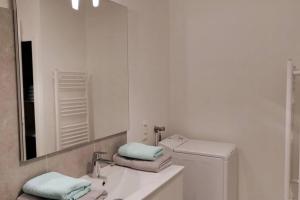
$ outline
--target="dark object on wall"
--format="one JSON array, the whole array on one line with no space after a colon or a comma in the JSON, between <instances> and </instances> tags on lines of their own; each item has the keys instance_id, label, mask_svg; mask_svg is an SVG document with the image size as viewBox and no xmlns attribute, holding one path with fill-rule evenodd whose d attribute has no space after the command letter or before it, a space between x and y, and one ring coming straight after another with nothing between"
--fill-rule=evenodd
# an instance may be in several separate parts
<instances>
[{"instance_id":1,"label":"dark object on wall","mask_svg":"<svg viewBox=\"0 0 300 200\"><path fill-rule=\"evenodd\" d=\"M33 79L33 65L32 46L32 42L30 41L22 41L21 43L22 69L22 76L23 92L24 114L24 122L26 146L26 155L27 159L35 158L36 156L36 143L35 116L34 94Z\"/></svg>"}]
</instances>

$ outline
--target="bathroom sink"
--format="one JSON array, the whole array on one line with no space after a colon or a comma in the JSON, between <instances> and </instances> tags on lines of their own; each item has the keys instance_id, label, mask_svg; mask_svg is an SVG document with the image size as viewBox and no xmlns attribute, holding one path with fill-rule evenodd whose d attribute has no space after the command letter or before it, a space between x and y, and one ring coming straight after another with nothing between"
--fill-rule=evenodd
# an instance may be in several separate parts
<instances>
[{"instance_id":1,"label":"bathroom sink","mask_svg":"<svg viewBox=\"0 0 300 200\"><path fill-rule=\"evenodd\" d=\"M108 195L105 199L107 200L111 200L122 199L128 196L134 192L139 188L140 184L139 176L137 171L117 166L109 166L102 168L100 171L101 176L104 176L108 178L104 179L101 179L95 178L88 176L84 176L84 178L92 182L92 188L95 189L102 189L106 191L107 191Z\"/></svg>"},{"instance_id":2,"label":"bathroom sink","mask_svg":"<svg viewBox=\"0 0 300 200\"><path fill-rule=\"evenodd\" d=\"M101 189L107 191L107 196L103 199L108 200L138 200L143 199L159 188L161 186L177 174L183 170L183 167L174 165L158 173L153 173L140 171L123 167L117 166L108 166L101 168L100 173L102 177L106 177L106 179L102 179L94 178L88 175L81 177L92 182L92 189L98 190Z\"/></svg>"}]
</instances>

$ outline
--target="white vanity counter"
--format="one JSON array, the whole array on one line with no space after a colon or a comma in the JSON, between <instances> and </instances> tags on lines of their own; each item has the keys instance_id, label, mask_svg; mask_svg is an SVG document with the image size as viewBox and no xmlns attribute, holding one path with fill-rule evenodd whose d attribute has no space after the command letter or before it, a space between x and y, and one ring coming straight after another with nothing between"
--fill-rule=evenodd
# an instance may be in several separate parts
<instances>
[{"instance_id":1,"label":"white vanity counter","mask_svg":"<svg viewBox=\"0 0 300 200\"><path fill-rule=\"evenodd\" d=\"M132 200L153 199L149 196L155 195L154 193L158 192L158 190L164 190L163 187L167 187L169 183L173 181L173 177L177 182L176 187L182 187L182 175L180 180L174 177L181 175L184 167L180 166L173 165L158 173L154 173L139 171L131 169L118 166L108 166L101 169L101 176L107 176L104 187L102 184L104 180L98 179L93 179L87 175L82 178L92 181L92 189L105 189L108 193L108 197L104 200L112 200L119 199L128 200ZM183 189L181 188L177 188L177 192ZM163 193L162 196L166 196ZM172 190L172 188L168 188Z\"/></svg>"}]
</instances>

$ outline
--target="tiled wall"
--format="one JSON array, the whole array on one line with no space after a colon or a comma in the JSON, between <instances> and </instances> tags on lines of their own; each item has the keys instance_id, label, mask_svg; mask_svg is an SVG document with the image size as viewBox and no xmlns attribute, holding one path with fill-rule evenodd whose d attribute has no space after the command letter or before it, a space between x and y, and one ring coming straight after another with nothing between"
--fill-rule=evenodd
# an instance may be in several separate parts
<instances>
[{"instance_id":1,"label":"tiled wall","mask_svg":"<svg viewBox=\"0 0 300 200\"><path fill-rule=\"evenodd\" d=\"M93 151L107 151L110 155L117 150L118 147L126 142L126 133L122 133L80 148L61 153L22 165L20 164L19 159L18 123L16 87L16 73L14 47L13 18L11 10L0 7L0 200L15 200L21 189L21 187L28 178L35 176L47 171L57 171L71 176L78 177L86 174L88 164L91 160Z\"/></svg>"}]
</instances>

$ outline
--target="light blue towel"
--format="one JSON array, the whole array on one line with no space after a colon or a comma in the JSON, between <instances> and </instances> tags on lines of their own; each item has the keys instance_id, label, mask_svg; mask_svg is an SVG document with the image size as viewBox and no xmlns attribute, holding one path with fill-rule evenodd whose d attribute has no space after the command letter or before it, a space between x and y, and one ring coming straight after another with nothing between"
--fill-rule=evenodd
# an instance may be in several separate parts
<instances>
[{"instance_id":1,"label":"light blue towel","mask_svg":"<svg viewBox=\"0 0 300 200\"><path fill-rule=\"evenodd\" d=\"M147 160L152 161L156 159L162 155L163 153L163 148L161 147L152 146L146 145L139 143L129 143L120 147L118 151L118 154L125 157L143 160Z\"/></svg>"},{"instance_id":2,"label":"light blue towel","mask_svg":"<svg viewBox=\"0 0 300 200\"><path fill-rule=\"evenodd\" d=\"M91 182L81 179L77 179L70 177L54 172L50 172L39 176L32 179L27 182L23 187L23 191L28 194L36 196L50 199L63 200L76 200L83 196L91 191Z\"/></svg>"}]
</instances>

